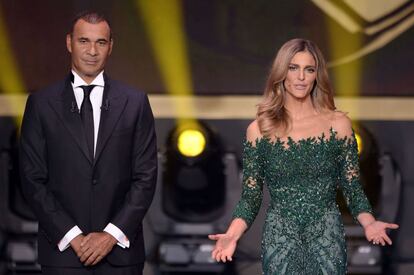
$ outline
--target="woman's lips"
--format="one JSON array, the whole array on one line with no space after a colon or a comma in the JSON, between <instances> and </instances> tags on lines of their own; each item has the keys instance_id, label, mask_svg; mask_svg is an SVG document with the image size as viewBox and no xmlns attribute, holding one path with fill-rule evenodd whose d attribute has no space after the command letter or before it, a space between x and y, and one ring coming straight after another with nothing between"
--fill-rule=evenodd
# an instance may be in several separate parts
<instances>
[{"instance_id":1,"label":"woman's lips","mask_svg":"<svg viewBox=\"0 0 414 275\"><path fill-rule=\"evenodd\" d=\"M296 84L293 86L298 90L305 90L307 86L308 85Z\"/></svg>"}]
</instances>

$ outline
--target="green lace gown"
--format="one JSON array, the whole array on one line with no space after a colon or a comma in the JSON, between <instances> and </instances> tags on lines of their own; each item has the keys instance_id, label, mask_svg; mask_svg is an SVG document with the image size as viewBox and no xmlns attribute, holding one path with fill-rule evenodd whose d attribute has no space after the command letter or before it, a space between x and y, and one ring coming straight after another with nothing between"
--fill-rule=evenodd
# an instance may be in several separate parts
<instances>
[{"instance_id":1,"label":"green lace gown","mask_svg":"<svg viewBox=\"0 0 414 275\"><path fill-rule=\"evenodd\" d=\"M290 138L285 142L278 140L273 142L266 138L258 139L254 145L248 141L244 141L243 168L243 185L242 196L233 213L233 218L241 218L250 226L254 220L261 206L263 190L263 185L266 184L270 193L271 202L267 210L262 239L262 266L264 275L289 274L330 274L346 274L346 250L344 230L336 200L336 194L338 187L342 190L349 209L355 219L360 212L372 212L371 207L362 189L359 179L359 167L357 149L357 145L354 134L350 137L339 138L332 128L329 137L322 136L294 141Z\"/></svg>"}]
</instances>

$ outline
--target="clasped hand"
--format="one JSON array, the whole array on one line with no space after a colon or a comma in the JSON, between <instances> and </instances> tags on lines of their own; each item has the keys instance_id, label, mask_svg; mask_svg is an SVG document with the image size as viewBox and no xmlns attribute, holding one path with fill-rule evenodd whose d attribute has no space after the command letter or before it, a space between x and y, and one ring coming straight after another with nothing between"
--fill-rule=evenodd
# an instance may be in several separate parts
<instances>
[{"instance_id":1,"label":"clasped hand","mask_svg":"<svg viewBox=\"0 0 414 275\"><path fill-rule=\"evenodd\" d=\"M82 263L86 266L92 266L98 263L111 251L113 247L117 242L113 236L106 232L94 232L87 235L88 236L79 235L72 240L71 245L77 255Z\"/></svg>"}]
</instances>

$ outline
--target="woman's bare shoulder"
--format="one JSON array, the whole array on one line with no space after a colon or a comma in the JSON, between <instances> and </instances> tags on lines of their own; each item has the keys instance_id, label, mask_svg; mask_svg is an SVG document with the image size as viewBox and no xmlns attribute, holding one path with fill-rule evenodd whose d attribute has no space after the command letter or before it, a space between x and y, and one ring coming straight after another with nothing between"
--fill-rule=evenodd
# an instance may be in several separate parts
<instances>
[{"instance_id":1,"label":"woman's bare shoulder","mask_svg":"<svg viewBox=\"0 0 414 275\"><path fill-rule=\"evenodd\" d=\"M350 118L348 117L347 113L340 111L333 111L331 115L332 128L337 132L337 136L341 138L346 137L351 137L353 133L352 126L352 122Z\"/></svg>"},{"instance_id":2,"label":"woman's bare shoulder","mask_svg":"<svg viewBox=\"0 0 414 275\"><path fill-rule=\"evenodd\" d=\"M254 144L256 144L255 143L257 139L261 139L263 137L261 133L259 125L257 119L253 121L252 121L247 128L246 133L246 139Z\"/></svg>"}]
</instances>

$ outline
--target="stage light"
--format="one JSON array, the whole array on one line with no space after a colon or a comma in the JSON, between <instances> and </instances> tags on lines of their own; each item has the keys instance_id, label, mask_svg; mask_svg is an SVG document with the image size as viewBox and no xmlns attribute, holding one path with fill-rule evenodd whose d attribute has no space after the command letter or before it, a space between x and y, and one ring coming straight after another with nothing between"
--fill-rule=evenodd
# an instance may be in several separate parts
<instances>
[{"instance_id":1,"label":"stage light","mask_svg":"<svg viewBox=\"0 0 414 275\"><path fill-rule=\"evenodd\" d=\"M241 191L239 163L234 152L226 152L218 132L206 123L201 121L188 120L183 123L176 122L169 132L166 138L166 146L160 149L158 156L159 170L157 180L157 185L152 206L149 210L145 220L149 231L153 233L147 246L150 250L148 260L153 264L157 274L237 274L234 270L234 265L218 263L211 258L211 253L214 247L214 243L206 237L210 234L224 231L232 217L232 209L237 202ZM184 153L179 143L185 143L184 148L197 147L197 154Z\"/></svg>"},{"instance_id":2,"label":"stage light","mask_svg":"<svg viewBox=\"0 0 414 275\"><path fill-rule=\"evenodd\" d=\"M0 63L0 90L5 93L13 95L25 94L26 90L23 79L19 70L18 63L14 55L12 46L11 45L7 26L5 22L5 15L0 4L0 50L1 54ZM6 99L10 105L10 110L24 110L24 103L20 101L10 98ZM16 125L17 124L19 128L21 123L21 118L15 118Z\"/></svg>"},{"instance_id":3,"label":"stage light","mask_svg":"<svg viewBox=\"0 0 414 275\"><path fill-rule=\"evenodd\" d=\"M153 50L155 60L157 63L165 88L170 95L179 96L189 96L193 95L193 85L191 63L188 56L187 40L184 17L183 4L178 0L171 0L167 1L159 0L154 0L150 1L144 0L135 0L136 7L139 14L139 18L143 21L147 34L148 38ZM195 117L195 108L194 104L190 99L191 105L182 97L176 97L172 100L178 124L182 124L186 119Z\"/></svg>"},{"instance_id":4,"label":"stage light","mask_svg":"<svg viewBox=\"0 0 414 275\"><path fill-rule=\"evenodd\" d=\"M363 145L363 140L360 134L356 133L355 132L355 137L357 142L358 148L358 154L361 155L361 152L362 154L364 147L363 148L364 143Z\"/></svg>"},{"instance_id":5,"label":"stage light","mask_svg":"<svg viewBox=\"0 0 414 275\"><path fill-rule=\"evenodd\" d=\"M164 173L163 178L163 211L169 216L177 221L186 222L208 222L213 220L222 215L225 195L225 184L226 178L224 173L223 152L217 134L206 125L200 122L189 121L188 124L181 124L177 126L171 131L167 141L166 160L163 169Z\"/></svg>"},{"instance_id":6,"label":"stage light","mask_svg":"<svg viewBox=\"0 0 414 275\"><path fill-rule=\"evenodd\" d=\"M206 139L204 135L200 130L194 129L188 129L179 133L177 146L180 153L185 156L188 157L195 157L199 155L204 151L206 144Z\"/></svg>"}]
</instances>

